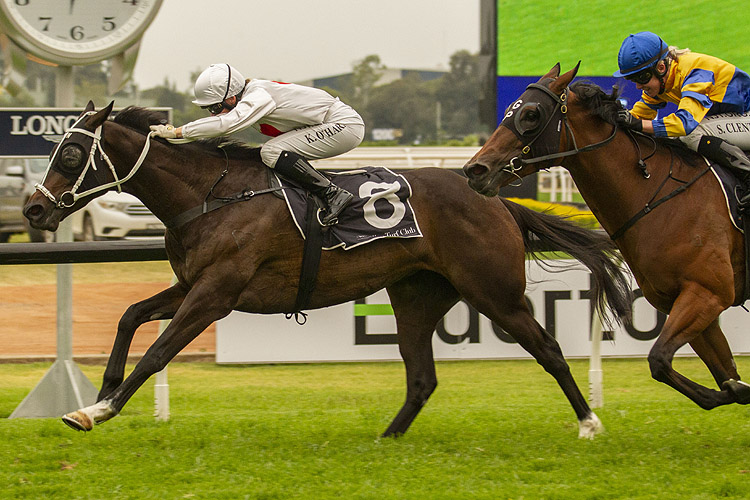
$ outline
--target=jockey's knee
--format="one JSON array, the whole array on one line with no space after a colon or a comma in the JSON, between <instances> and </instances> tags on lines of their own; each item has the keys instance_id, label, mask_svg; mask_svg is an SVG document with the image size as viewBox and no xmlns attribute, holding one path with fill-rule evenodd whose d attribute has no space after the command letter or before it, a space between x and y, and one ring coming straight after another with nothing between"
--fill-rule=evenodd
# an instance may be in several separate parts
<instances>
[{"instance_id":1,"label":"jockey's knee","mask_svg":"<svg viewBox=\"0 0 750 500\"><path fill-rule=\"evenodd\" d=\"M699 124L690 134L677 138L682 142L689 147L692 151L697 151L702 137L706 135L713 135L706 130Z\"/></svg>"},{"instance_id":2,"label":"jockey's knee","mask_svg":"<svg viewBox=\"0 0 750 500\"><path fill-rule=\"evenodd\" d=\"M265 165L269 167L274 168L277 161L283 151L281 147L266 143L261 148L260 155Z\"/></svg>"}]
</instances>

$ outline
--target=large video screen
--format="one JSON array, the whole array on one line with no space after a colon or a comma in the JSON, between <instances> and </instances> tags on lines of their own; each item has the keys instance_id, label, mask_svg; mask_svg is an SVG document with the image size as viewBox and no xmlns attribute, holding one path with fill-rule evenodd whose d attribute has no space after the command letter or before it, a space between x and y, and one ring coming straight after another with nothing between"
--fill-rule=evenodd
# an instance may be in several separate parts
<instances>
[{"instance_id":1,"label":"large video screen","mask_svg":"<svg viewBox=\"0 0 750 500\"><path fill-rule=\"evenodd\" d=\"M713 2L708 8L704 0L683 0L679 2L655 4L641 0L598 0L561 2L557 0L490 0L483 4L483 16L493 15L488 10L495 8L496 115L498 122L508 104L512 103L528 84L534 82L560 61L562 72L570 70L581 60L578 77L592 81L608 92L616 83L628 108L640 97L640 93L631 82L610 77L617 69L617 56L621 42L628 34L643 31L656 32L667 44L719 57L746 71L750 72L750 52L744 42L746 27L750 18L750 9L741 8L736 2Z\"/></svg>"}]
</instances>

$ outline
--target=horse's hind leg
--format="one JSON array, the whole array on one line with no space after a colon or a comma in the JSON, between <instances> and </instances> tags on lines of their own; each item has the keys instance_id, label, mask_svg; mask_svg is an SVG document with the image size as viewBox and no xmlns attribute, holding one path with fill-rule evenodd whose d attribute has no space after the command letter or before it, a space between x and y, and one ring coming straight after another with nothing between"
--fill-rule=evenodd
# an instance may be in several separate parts
<instances>
[{"instance_id":1,"label":"horse's hind leg","mask_svg":"<svg viewBox=\"0 0 750 500\"><path fill-rule=\"evenodd\" d=\"M387 289L397 322L399 349L405 364L407 381L407 391L406 400L402 408L384 433L382 437L395 436L405 433L436 387L437 383L431 341L436 324L459 299L458 293L446 279L434 273L423 271L391 285Z\"/></svg>"},{"instance_id":2,"label":"horse's hind leg","mask_svg":"<svg viewBox=\"0 0 750 500\"><path fill-rule=\"evenodd\" d=\"M589 406L576 383L572 375L558 343L533 317L524 300L514 311L507 311L498 316L489 316L519 343L526 351L530 353L545 370L553 376L564 393L575 412L579 423L579 438L591 439L597 434L603 431L603 427L599 419Z\"/></svg>"},{"instance_id":3,"label":"horse's hind leg","mask_svg":"<svg viewBox=\"0 0 750 500\"><path fill-rule=\"evenodd\" d=\"M147 299L134 304L129 307L120 320L114 344L104 373L102 387L97 398L97 402L103 399L122 383L128 354L133 337L138 327L149 321L165 319L171 319L185 298L185 289L178 284L171 287Z\"/></svg>"},{"instance_id":4,"label":"horse's hind leg","mask_svg":"<svg viewBox=\"0 0 750 500\"><path fill-rule=\"evenodd\" d=\"M717 320L715 320L703 333L691 341L690 345L709 369L720 388L729 390L733 392L738 403L743 404L750 404L750 385L741 381L734 360L732 352Z\"/></svg>"},{"instance_id":5,"label":"horse's hind leg","mask_svg":"<svg viewBox=\"0 0 750 500\"><path fill-rule=\"evenodd\" d=\"M520 344L556 380L575 412L579 423L579 437L591 439L603 430L601 422L591 409L572 376L568 365L557 342L533 317L524 296L525 282L524 267L507 269L504 274L494 276L487 273L467 282L469 284L459 291L476 309L500 326ZM491 280L487 283L483 283L482 278Z\"/></svg>"}]
</instances>

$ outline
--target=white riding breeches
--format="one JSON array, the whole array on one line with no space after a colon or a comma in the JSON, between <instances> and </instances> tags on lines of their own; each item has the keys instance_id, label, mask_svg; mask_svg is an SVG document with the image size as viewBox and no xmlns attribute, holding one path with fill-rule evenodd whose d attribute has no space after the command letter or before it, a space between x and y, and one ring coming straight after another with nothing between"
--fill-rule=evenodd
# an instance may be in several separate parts
<instances>
[{"instance_id":1,"label":"white riding breeches","mask_svg":"<svg viewBox=\"0 0 750 500\"><path fill-rule=\"evenodd\" d=\"M326 115L323 123L290 131L268 140L261 147L261 157L267 166L274 167L276 162L283 151L292 151L309 160L329 158L348 152L360 144L364 138L365 126L363 121L359 114L346 104L338 102L334 104Z\"/></svg>"},{"instance_id":2,"label":"white riding breeches","mask_svg":"<svg viewBox=\"0 0 750 500\"><path fill-rule=\"evenodd\" d=\"M696 128L689 135L679 138L692 149L696 151L700 142L701 137L706 135L717 137L746 151L750 151L750 112L742 114L736 113L724 113L711 116L706 116Z\"/></svg>"}]
</instances>

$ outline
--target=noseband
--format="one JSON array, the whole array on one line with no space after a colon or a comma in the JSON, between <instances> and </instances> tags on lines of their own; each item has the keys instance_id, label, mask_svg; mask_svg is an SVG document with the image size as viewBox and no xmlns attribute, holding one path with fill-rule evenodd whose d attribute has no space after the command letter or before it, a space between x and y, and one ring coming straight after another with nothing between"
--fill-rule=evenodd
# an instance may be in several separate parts
<instances>
[{"instance_id":1,"label":"noseband","mask_svg":"<svg viewBox=\"0 0 750 500\"><path fill-rule=\"evenodd\" d=\"M501 170L520 178L517 172L528 165L566 157L600 148L612 141L617 134L617 125L614 126L612 134L605 140L578 149L573 131L567 119L569 87L565 88L559 96L551 91L547 85L533 83L528 85L526 90L534 89L539 90L552 99L555 104L555 108L539 131L528 140L518 128L520 112L512 119L513 110L508 112L500 124L508 128L523 142L527 139L521 151L522 155L511 158ZM572 143L573 149L560 152L560 136L564 127L568 143ZM556 153L543 154L526 158L522 156L531 154L536 142L536 149L540 149L544 152L559 149ZM556 122L555 117L559 117L556 130L550 130L550 126ZM522 99L519 99L512 107L521 107ZM544 138L537 143L537 139Z\"/></svg>"},{"instance_id":2,"label":"noseband","mask_svg":"<svg viewBox=\"0 0 750 500\"><path fill-rule=\"evenodd\" d=\"M101 145L101 138L102 124L93 133L78 126L83 120L96 112L90 111L82 115L65 134L53 154L43 178L40 183L35 184L35 188L51 201L59 209L69 208L74 205L80 198L116 187L118 192L122 192L121 185L131 179L142 165L150 148L150 140L155 131L149 133L139 158L126 176L120 179L113 164ZM71 189L62 193L58 199L43 185L58 154L63 148L66 141L75 134L80 134L92 138L93 142L88 155L88 159L79 176ZM100 159L106 162L115 180L112 182L103 184L79 193L77 192L83 181L90 167L96 171L97 167L95 156L98 149Z\"/></svg>"}]
</instances>

